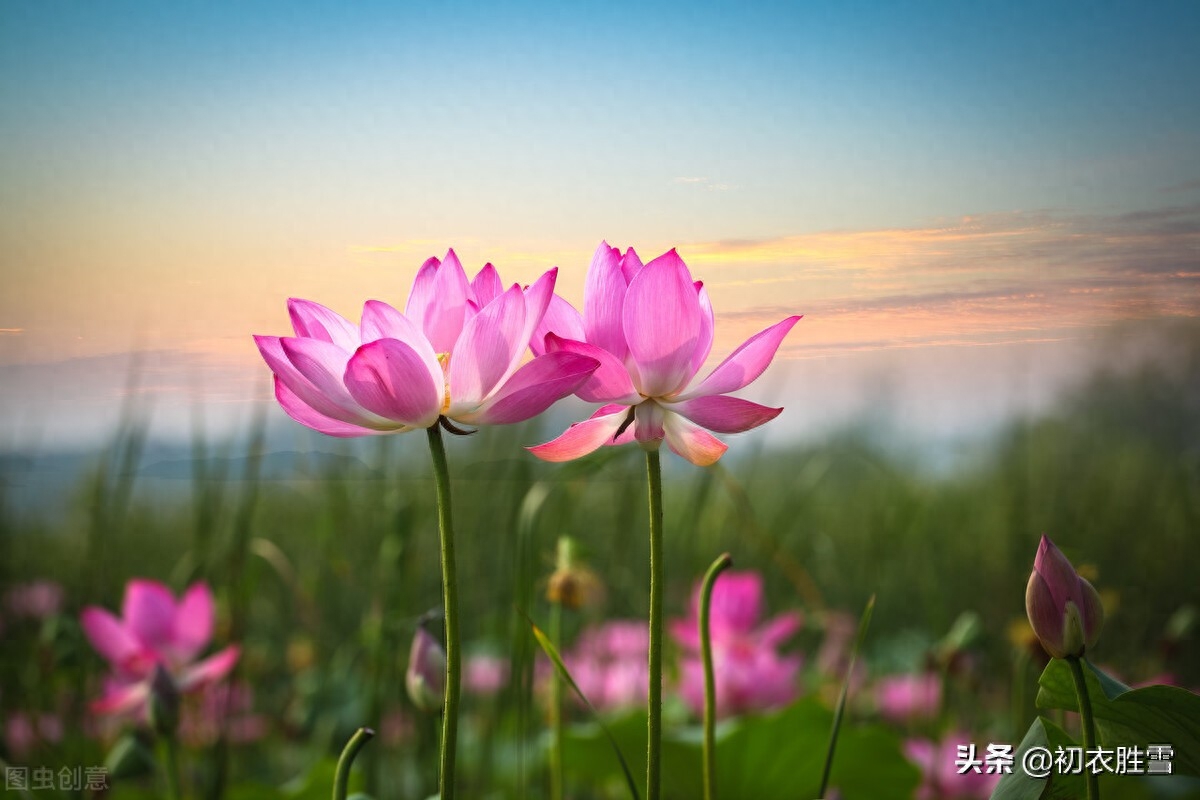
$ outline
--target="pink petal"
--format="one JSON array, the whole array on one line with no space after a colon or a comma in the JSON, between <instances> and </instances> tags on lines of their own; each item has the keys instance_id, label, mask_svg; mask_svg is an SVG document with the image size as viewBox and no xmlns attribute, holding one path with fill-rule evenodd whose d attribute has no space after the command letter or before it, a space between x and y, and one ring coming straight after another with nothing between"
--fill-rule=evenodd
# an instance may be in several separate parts
<instances>
[{"instance_id":1,"label":"pink petal","mask_svg":"<svg viewBox=\"0 0 1200 800\"><path fill-rule=\"evenodd\" d=\"M141 644L111 612L101 608L92 606L85 608L81 614L80 621L83 632L93 647L105 660L115 665L121 665L140 652Z\"/></svg>"},{"instance_id":2,"label":"pink petal","mask_svg":"<svg viewBox=\"0 0 1200 800\"><path fill-rule=\"evenodd\" d=\"M673 638L683 647L698 651L700 644L697 618L692 617L688 618L672 620L669 624L669 630Z\"/></svg>"},{"instance_id":3,"label":"pink petal","mask_svg":"<svg viewBox=\"0 0 1200 800\"><path fill-rule=\"evenodd\" d=\"M424 362L434 383L439 385L445 382L444 372L431 345L418 325L385 302L374 300L370 300L365 303L362 317L362 328L363 344L383 338L391 338L403 342L413 349Z\"/></svg>"},{"instance_id":4,"label":"pink petal","mask_svg":"<svg viewBox=\"0 0 1200 800\"><path fill-rule=\"evenodd\" d=\"M767 407L742 399L725 395L706 395L682 402L669 404L668 408L686 417L702 427L714 432L727 433L735 433L749 430L765 423L779 415L783 409Z\"/></svg>"},{"instance_id":5,"label":"pink petal","mask_svg":"<svg viewBox=\"0 0 1200 800\"><path fill-rule=\"evenodd\" d=\"M525 321L522 332L524 343L521 350L534 338L536 329L540 326L549 308L552 298L555 298L554 291L558 271L556 267L543 274L529 287L524 292L526 306Z\"/></svg>"},{"instance_id":6,"label":"pink petal","mask_svg":"<svg viewBox=\"0 0 1200 800\"><path fill-rule=\"evenodd\" d=\"M385 430L371 429L333 419L318 412L302 400L276 374L274 381L276 399L284 410L291 418L308 427L326 435L344 438L380 434L407 429L401 427Z\"/></svg>"},{"instance_id":7,"label":"pink petal","mask_svg":"<svg viewBox=\"0 0 1200 800\"><path fill-rule=\"evenodd\" d=\"M627 285L631 282L636 275L642 270L643 265L639 257L632 246L631 246L621 258L620 265Z\"/></svg>"},{"instance_id":8,"label":"pink petal","mask_svg":"<svg viewBox=\"0 0 1200 800\"><path fill-rule=\"evenodd\" d=\"M530 347L535 356L540 355L546 352L544 341L547 335L552 333L561 338L579 341L586 340L582 317L576 309L558 295L552 295L543 318L535 327L530 342Z\"/></svg>"},{"instance_id":9,"label":"pink petal","mask_svg":"<svg viewBox=\"0 0 1200 800\"><path fill-rule=\"evenodd\" d=\"M354 400L373 413L411 427L428 427L436 422L442 407L445 387L435 385L424 362L416 352L406 344L394 339L381 339L361 346L347 364L344 383Z\"/></svg>"},{"instance_id":10,"label":"pink petal","mask_svg":"<svg viewBox=\"0 0 1200 800\"><path fill-rule=\"evenodd\" d=\"M613 402L625 405L635 405L642 400L631 380L627 369L624 364L608 351L596 346L585 342L563 339L552 333L547 335L545 344L549 352L566 351L586 356L596 360L599 366L576 392L579 397L588 402L597 402L604 403Z\"/></svg>"},{"instance_id":11,"label":"pink petal","mask_svg":"<svg viewBox=\"0 0 1200 800\"><path fill-rule=\"evenodd\" d=\"M714 314L708 294L701 281L696 281L695 285L698 295L701 313L701 322L700 333L697 345L693 352L690 366L693 375L697 374L703 366L711 351L714 335Z\"/></svg>"},{"instance_id":12,"label":"pink petal","mask_svg":"<svg viewBox=\"0 0 1200 800\"><path fill-rule=\"evenodd\" d=\"M1062 552L1047 536L1042 535L1035 559L1034 568L1044 580L1056 606L1061 610L1065 608L1068 601L1075 602L1077 608L1083 610L1083 600L1079 577L1074 567Z\"/></svg>"},{"instance_id":13,"label":"pink petal","mask_svg":"<svg viewBox=\"0 0 1200 800\"><path fill-rule=\"evenodd\" d=\"M451 415L458 419L462 413L472 412L492 392L513 363L517 361L525 349L529 334L523 334L526 307L523 292L515 285L499 298L482 310L467 323L451 356L448 373L451 402Z\"/></svg>"},{"instance_id":14,"label":"pink petal","mask_svg":"<svg viewBox=\"0 0 1200 800\"><path fill-rule=\"evenodd\" d=\"M635 422L633 426L635 439L642 443L661 441L664 436L663 424L664 420L664 409L653 401L646 401L635 406Z\"/></svg>"},{"instance_id":15,"label":"pink petal","mask_svg":"<svg viewBox=\"0 0 1200 800\"><path fill-rule=\"evenodd\" d=\"M733 570L722 575L714 586L711 609L712 627L740 634L749 633L757 624L763 612L764 592L762 576L758 572ZM699 616L699 588L692 597L692 615Z\"/></svg>"},{"instance_id":16,"label":"pink petal","mask_svg":"<svg viewBox=\"0 0 1200 800\"><path fill-rule=\"evenodd\" d=\"M186 692L195 688L218 681L227 676L236 664L240 654L239 646L232 645L202 661L195 664L188 668L179 679L179 688L181 692Z\"/></svg>"},{"instance_id":17,"label":"pink petal","mask_svg":"<svg viewBox=\"0 0 1200 800\"><path fill-rule=\"evenodd\" d=\"M94 713L105 714L125 714L138 710L149 699L150 685L147 680L135 683L117 686L109 685L102 696L90 704L91 709Z\"/></svg>"},{"instance_id":18,"label":"pink petal","mask_svg":"<svg viewBox=\"0 0 1200 800\"><path fill-rule=\"evenodd\" d=\"M440 260L435 257L431 257L422 264L415 277L404 312L405 316L424 330L424 321L435 296L435 283L438 270L441 264Z\"/></svg>"},{"instance_id":19,"label":"pink petal","mask_svg":"<svg viewBox=\"0 0 1200 800\"><path fill-rule=\"evenodd\" d=\"M353 351L360 343L358 327L335 312L315 302L293 298L288 301L289 313L296 336L302 338L310 338L334 344L344 351Z\"/></svg>"},{"instance_id":20,"label":"pink petal","mask_svg":"<svg viewBox=\"0 0 1200 800\"><path fill-rule=\"evenodd\" d=\"M176 612L176 603L172 591L160 582L145 579L132 579L126 586L122 609L122 614L127 630L147 648L159 652L170 644Z\"/></svg>"},{"instance_id":21,"label":"pink petal","mask_svg":"<svg viewBox=\"0 0 1200 800\"><path fill-rule=\"evenodd\" d=\"M340 420L348 417L353 418L344 408L345 402L340 404L327 396L319 390L295 368L283 350L282 341L279 337L263 336L254 336L255 341L262 356L276 377L276 396L289 414L302 423L320 430L316 425L310 424L307 420L308 414L299 409L292 410L280 395L280 386L286 387L288 398L320 417ZM296 410L301 412L298 417Z\"/></svg>"},{"instance_id":22,"label":"pink petal","mask_svg":"<svg viewBox=\"0 0 1200 800\"><path fill-rule=\"evenodd\" d=\"M778 615L770 620L758 633L759 647L775 648L782 644L800 629L803 624L803 614L797 610Z\"/></svg>"},{"instance_id":23,"label":"pink petal","mask_svg":"<svg viewBox=\"0 0 1200 800\"><path fill-rule=\"evenodd\" d=\"M433 286L433 297L420 323L436 353L452 352L466 322L470 289L465 272L454 251L450 250L437 270Z\"/></svg>"},{"instance_id":24,"label":"pink petal","mask_svg":"<svg viewBox=\"0 0 1200 800\"><path fill-rule=\"evenodd\" d=\"M651 397L662 397L675 392L692 378L691 361L699 340L701 324L701 312L696 290L684 263L673 249L643 267L628 286L623 312L623 327L626 341L639 373L635 383L642 394Z\"/></svg>"},{"instance_id":25,"label":"pink petal","mask_svg":"<svg viewBox=\"0 0 1200 800\"><path fill-rule=\"evenodd\" d=\"M177 653L183 661L190 661L209 643L213 633L214 611L213 595L205 583L195 583L187 590L177 608L173 628L173 639Z\"/></svg>"},{"instance_id":26,"label":"pink petal","mask_svg":"<svg viewBox=\"0 0 1200 800\"><path fill-rule=\"evenodd\" d=\"M627 287L627 282L621 269L619 251L602 241L596 250L586 276L583 319L587 342L608 351L619 360L623 360L628 351L623 328L622 313Z\"/></svg>"},{"instance_id":27,"label":"pink petal","mask_svg":"<svg viewBox=\"0 0 1200 800\"><path fill-rule=\"evenodd\" d=\"M792 316L756 334L741 345L696 387L684 393L679 399L686 399L700 396L726 394L744 387L761 375L773 358L784 337L802 317Z\"/></svg>"},{"instance_id":28,"label":"pink petal","mask_svg":"<svg viewBox=\"0 0 1200 800\"><path fill-rule=\"evenodd\" d=\"M373 415L354 399L343 380L351 354L332 344L313 339L284 338L279 341L284 355L307 384L305 385L289 381L286 373L279 375L297 395L320 413L351 424L374 428L391 428L387 421Z\"/></svg>"},{"instance_id":29,"label":"pink petal","mask_svg":"<svg viewBox=\"0 0 1200 800\"><path fill-rule=\"evenodd\" d=\"M483 308L504 292L503 285L497 271L491 263L486 263L471 283L471 290L478 307Z\"/></svg>"},{"instance_id":30,"label":"pink petal","mask_svg":"<svg viewBox=\"0 0 1200 800\"><path fill-rule=\"evenodd\" d=\"M1046 580L1035 570L1030 576L1026 590L1026 604L1027 614L1030 624L1046 652L1057 658L1063 658L1068 654L1065 648L1064 625L1064 609L1055 599Z\"/></svg>"},{"instance_id":31,"label":"pink petal","mask_svg":"<svg viewBox=\"0 0 1200 800\"><path fill-rule=\"evenodd\" d=\"M728 447L700 427L695 425L680 415L672 412L666 412L663 424L666 441L672 451L698 466L708 466L718 461Z\"/></svg>"},{"instance_id":32,"label":"pink petal","mask_svg":"<svg viewBox=\"0 0 1200 800\"><path fill-rule=\"evenodd\" d=\"M562 434L554 440L527 449L537 457L547 461L558 462L572 460L588 454L602 446L611 439L628 414L628 408L617 406L605 406L597 411L592 417L585 421L573 424Z\"/></svg>"},{"instance_id":33,"label":"pink petal","mask_svg":"<svg viewBox=\"0 0 1200 800\"><path fill-rule=\"evenodd\" d=\"M478 424L507 424L526 420L541 413L558 400L570 394L586 381L597 365L596 359L564 351L544 355L534 359L520 369L476 412L456 419Z\"/></svg>"}]
</instances>

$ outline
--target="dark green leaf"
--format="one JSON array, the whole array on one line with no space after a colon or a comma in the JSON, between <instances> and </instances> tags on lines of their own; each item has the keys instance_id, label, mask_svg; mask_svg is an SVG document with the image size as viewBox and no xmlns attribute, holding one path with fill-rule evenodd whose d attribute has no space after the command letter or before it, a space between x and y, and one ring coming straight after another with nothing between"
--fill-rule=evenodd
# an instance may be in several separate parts
<instances>
[{"instance_id":1,"label":"dark green leaf","mask_svg":"<svg viewBox=\"0 0 1200 800\"><path fill-rule=\"evenodd\" d=\"M1084 673L1092 703L1100 746L1111 748L1121 746L1145 748L1148 744L1168 744L1173 748L1172 773L1200 776L1200 696L1181 688L1161 685L1130 689L1085 661ZM1055 659L1049 664L1039 680L1038 707L1078 711L1078 702L1069 666L1065 661Z\"/></svg>"}]
</instances>

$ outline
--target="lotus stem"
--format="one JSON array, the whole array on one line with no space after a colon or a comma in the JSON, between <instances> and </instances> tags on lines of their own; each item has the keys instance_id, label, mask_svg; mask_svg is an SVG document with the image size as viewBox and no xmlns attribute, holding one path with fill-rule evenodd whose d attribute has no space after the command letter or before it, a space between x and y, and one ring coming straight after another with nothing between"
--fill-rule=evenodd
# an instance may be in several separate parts
<instances>
[{"instance_id":1,"label":"lotus stem","mask_svg":"<svg viewBox=\"0 0 1200 800\"><path fill-rule=\"evenodd\" d=\"M455 553L452 518L449 472L440 427L433 425L426 429L434 467L438 510L445 630L446 674L444 693L443 719L439 774L440 800L453 800L461 674L461 659Z\"/></svg>"},{"instance_id":2,"label":"lotus stem","mask_svg":"<svg viewBox=\"0 0 1200 800\"><path fill-rule=\"evenodd\" d=\"M556 669L551 676L550 718L552 737L549 763L550 771L550 800L563 800L564 794L563 760L564 727L563 720L563 683ZM551 601L549 635L556 648L562 649L562 603Z\"/></svg>"},{"instance_id":3,"label":"lotus stem","mask_svg":"<svg viewBox=\"0 0 1200 800\"><path fill-rule=\"evenodd\" d=\"M333 800L346 800L347 795L350 771L357 754L368 741L375 735L372 729L363 727L358 729L348 742L340 755L336 768L333 793Z\"/></svg>"},{"instance_id":4,"label":"lotus stem","mask_svg":"<svg viewBox=\"0 0 1200 800\"><path fill-rule=\"evenodd\" d=\"M705 688L703 722L704 733L703 748L703 780L704 800L714 800L716 794L715 771L715 737L716 693L710 629L710 612L712 593L717 578L721 573L732 565L732 558L728 553L724 553L715 560L705 574L702 585L699 618L699 632L704 673L704 684Z\"/></svg>"},{"instance_id":5,"label":"lotus stem","mask_svg":"<svg viewBox=\"0 0 1200 800\"><path fill-rule=\"evenodd\" d=\"M648 686L647 709L647 777L646 794L647 800L659 800L661 789L661 715L663 624L663 595L665 580L663 549L663 516L660 453L656 450L647 450L648 495L650 524L650 582Z\"/></svg>"},{"instance_id":6,"label":"lotus stem","mask_svg":"<svg viewBox=\"0 0 1200 800\"><path fill-rule=\"evenodd\" d=\"M180 800L181 796L177 743L174 735L159 736L159 751L167 787L167 800Z\"/></svg>"},{"instance_id":7,"label":"lotus stem","mask_svg":"<svg viewBox=\"0 0 1200 800\"><path fill-rule=\"evenodd\" d=\"M1074 681L1079 704L1085 753L1092 752L1096 749L1096 737L1094 716L1089 694L1087 689L1082 660L1076 656L1068 656L1066 660L1070 666ZM1085 770L1088 800L1099 800L1098 774L1091 769Z\"/></svg>"}]
</instances>

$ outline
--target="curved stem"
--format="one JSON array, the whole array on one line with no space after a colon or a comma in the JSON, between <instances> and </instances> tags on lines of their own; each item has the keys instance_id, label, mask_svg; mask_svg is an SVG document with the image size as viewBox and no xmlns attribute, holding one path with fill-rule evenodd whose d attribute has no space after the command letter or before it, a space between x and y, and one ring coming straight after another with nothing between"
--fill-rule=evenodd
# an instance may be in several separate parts
<instances>
[{"instance_id":1,"label":"curved stem","mask_svg":"<svg viewBox=\"0 0 1200 800\"><path fill-rule=\"evenodd\" d=\"M710 625L710 611L712 594L716 579L720 573L732 565L732 558L727 552L716 559L706 572L702 583L699 619L699 632L703 665L705 692L703 722L704 733L703 748L703 780L704 800L713 800L716 792L715 777L715 736L716 692L712 653Z\"/></svg>"},{"instance_id":2,"label":"curved stem","mask_svg":"<svg viewBox=\"0 0 1200 800\"><path fill-rule=\"evenodd\" d=\"M649 677L647 707L647 727L648 735L646 800L659 800L661 785L661 767L660 763L661 739L662 648L663 644L663 594L665 581L663 551L663 517L660 455L657 450L647 451L648 496L650 523L650 598L649 621Z\"/></svg>"},{"instance_id":3,"label":"curved stem","mask_svg":"<svg viewBox=\"0 0 1200 800\"><path fill-rule=\"evenodd\" d=\"M333 800L346 800L350 773L352 765L358 753L362 748L374 735L374 730L364 727L357 730L342 751L336 766L333 794Z\"/></svg>"},{"instance_id":4,"label":"curved stem","mask_svg":"<svg viewBox=\"0 0 1200 800\"><path fill-rule=\"evenodd\" d=\"M459 700L460 696L461 662L456 568L451 506L449 471L440 428L436 425L426 428L433 462L437 494L445 628L446 672L439 777L440 800L453 800Z\"/></svg>"},{"instance_id":5,"label":"curved stem","mask_svg":"<svg viewBox=\"0 0 1200 800\"><path fill-rule=\"evenodd\" d=\"M1081 658L1074 656L1068 656L1066 660L1070 666L1075 684L1081 718L1085 753L1094 751L1096 747L1095 725L1092 707L1087 688ZM1091 769L1085 770L1088 800L1099 800L1098 774Z\"/></svg>"}]
</instances>

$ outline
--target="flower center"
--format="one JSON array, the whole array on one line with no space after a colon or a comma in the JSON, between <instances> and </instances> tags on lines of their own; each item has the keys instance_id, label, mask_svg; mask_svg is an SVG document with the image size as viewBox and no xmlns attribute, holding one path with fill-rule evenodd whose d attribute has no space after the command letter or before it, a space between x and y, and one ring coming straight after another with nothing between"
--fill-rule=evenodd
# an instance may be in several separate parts
<instances>
[{"instance_id":1,"label":"flower center","mask_svg":"<svg viewBox=\"0 0 1200 800\"><path fill-rule=\"evenodd\" d=\"M448 374L449 365L451 354L447 352L437 354L437 359L443 371L444 383L444 387L443 402L439 414L443 415L449 410L451 402Z\"/></svg>"}]
</instances>

